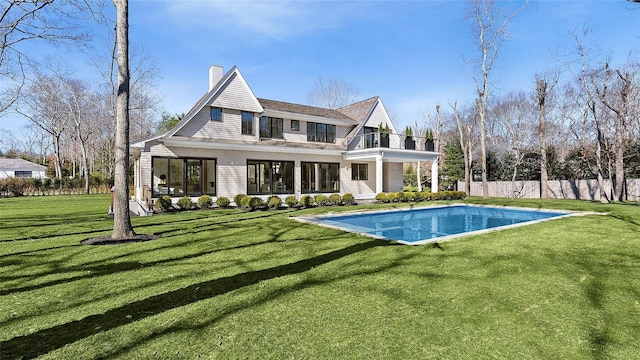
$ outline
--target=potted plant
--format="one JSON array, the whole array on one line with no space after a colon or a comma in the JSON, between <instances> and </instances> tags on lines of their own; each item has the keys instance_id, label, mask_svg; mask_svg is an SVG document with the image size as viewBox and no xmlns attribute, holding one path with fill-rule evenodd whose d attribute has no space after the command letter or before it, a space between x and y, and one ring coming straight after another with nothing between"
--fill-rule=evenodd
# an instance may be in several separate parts
<instances>
[{"instance_id":1,"label":"potted plant","mask_svg":"<svg viewBox=\"0 0 640 360\"><path fill-rule=\"evenodd\" d=\"M425 133L425 150L428 151L434 151L434 137L433 132L431 129L427 129Z\"/></svg>"},{"instance_id":2,"label":"potted plant","mask_svg":"<svg viewBox=\"0 0 640 360\"><path fill-rule=\"evenodd\" d=\"M407 126L405 130L405 149L411 150L415 150L415 141L413 138L413 132L411 127Z\"/></svg>"},{"instance_id":3,"label":"potted plant","mask_svg":"<svg viewBox=\"0 0 640 360\"><path fill-rule=\"evenodd\" d=\"M378 127L378 131L380 135L380 147L390 148L389 147L389 138L390 130L388 124L385 124L384 128L383 126L381 122Z\"/></svg>"}]
</instances>

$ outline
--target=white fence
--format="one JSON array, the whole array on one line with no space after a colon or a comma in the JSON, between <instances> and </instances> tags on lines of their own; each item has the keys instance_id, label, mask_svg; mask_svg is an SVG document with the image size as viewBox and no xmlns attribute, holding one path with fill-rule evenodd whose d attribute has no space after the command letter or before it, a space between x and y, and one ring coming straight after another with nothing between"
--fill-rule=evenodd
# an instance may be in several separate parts
<instances>
[{"instance_id":1,"label":"white fence","mask_svg":"<svg viewBox=\"0 0 640 360\"><path fill-rule=\"evenodd\" d=\"M600 201L600 192L597 180L551 180L548 182L549 190L549 195L552 198L565 199L574 199ZM538 198L540 198L540 181L517 181L513 183L510 181L495 181L493 182L488 182L489 196L494 197ZM627 179L626 187L627 201L640 201L640 179ZM471 182L471 196L482 196L482 182ZM604 181L606 195L611 199L611 187L608 180ZM458 183L458 190L464 191L465 187L464 180Z\"/></svg>"}]
</instances>

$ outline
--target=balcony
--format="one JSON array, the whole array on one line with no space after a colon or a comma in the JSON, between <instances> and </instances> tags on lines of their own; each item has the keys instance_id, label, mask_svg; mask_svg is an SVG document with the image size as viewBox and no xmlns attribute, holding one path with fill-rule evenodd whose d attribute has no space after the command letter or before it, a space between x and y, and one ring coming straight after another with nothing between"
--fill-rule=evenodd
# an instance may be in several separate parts
<instances>
[{"instance_id":1,"label":"balcony","mask_svg":"<svg viewBox=\"0 0 640 360\"><path fill-rule=\"evenodd\" d=\"M407 139L405 135L393 134L383 135L378 133L361 134L355 143L356 145L352 150L372 149L379 148L400 149L404 150L435 151L432 147L434 143L427 144L423 141L419 141L414 137Z\"/></svg>"}]
</instances>

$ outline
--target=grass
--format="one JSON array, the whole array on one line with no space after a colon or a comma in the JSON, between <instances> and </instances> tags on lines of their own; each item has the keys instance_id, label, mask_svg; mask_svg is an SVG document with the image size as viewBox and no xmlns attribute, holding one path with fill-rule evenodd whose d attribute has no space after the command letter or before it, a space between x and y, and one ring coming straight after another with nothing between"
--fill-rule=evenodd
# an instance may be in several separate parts
<instances>
[{"instance_id":1,"label":"grass","mask_svg":"<svg viewBox=\"0 0 640 360\"><path fill-rule=\"evenodd\" d=\"M137 232L162 234L157 241L113 246L87 246L78 244L85 238L110 234L112 223L107 214L109 199L105 195L0 199L0 358L89 359L141 358L278 359L401 359L484 358L631 359L640 357L637 338L640 328L640 206L626 204L604 205L587 202L495 199L487 201L471 198L466 202L605 212L609 214L566 218L508 230L463 238L437 246L404 246L297 222L289 216L355 208L245 213L235 210L195 211L132 219Z\"/></svg>"}]
</instances>

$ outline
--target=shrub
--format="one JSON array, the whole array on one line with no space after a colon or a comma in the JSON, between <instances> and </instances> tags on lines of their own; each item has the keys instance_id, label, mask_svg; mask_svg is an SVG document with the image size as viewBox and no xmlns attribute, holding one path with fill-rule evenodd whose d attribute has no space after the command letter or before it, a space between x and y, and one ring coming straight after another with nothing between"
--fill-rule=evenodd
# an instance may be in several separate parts
<instances>
[{"instance_id":1,"label":"shrub","mask_svg":"<svg viewBox=\"0 0 640 360\"><path fill-rule=\"evenodd\" d=\"M213 203L211 196L205 194L205 195L200 196L198 200L198 206L203 209L208 209L212 207Z\"/></svg>"},{"instance_id":2,"label":"shrub","mask_svg":"<svg viewBox=\"0 0 640 360\"><path fill-rule=\"evenodd\" d=\"M299 206L299 203L296 196L294 195L290 195L285 199L285 203L291 208L295 208Z\"/></svg>"},{"instance_id":3,"label":"shrub","mask_svg":"<svg viewBox=\"0 0 640 360\"><path fill-rule=\"evenodd\" d=\"M355 204L355 200L353 195L349 193L347 193L342 196L342 203L346 205L351 205Z\"/></svg>"},{"instance_id":4,"label":"shrub","mask_svg":"<svg viewBox=\"0 0 640 360\"><path fill-rule=\"evenodd\" d=\"M342 197L338 194L333 194L329 196L328 200L330 204L331 205L335 206L340 205L342 201Z\"/></svg>"},{"instance_id":5,"label":"shrub","mask_svg":"<svg viewBox=\"0 0 640 360\"><path fill-rule=\"evenodd\" d=\"M178 200L177 205L180 209L185 210L190 210L193 206L194 204L191 198L192 197L184 196Z\"/></svg>"},{"instance_id":6,"label":"shrub","mask_svg":"<svg viewBox=\"0 0 640 360\"><path fill-rule=\"evenodd\" d=\"M433 195L434 194L428 191L424 191L420 194L422 194L423 199L427 201L431 201L434 200Z\"/></svg>"},{"instance_id":7,"label":"shrub","mask_svg":"<svg viewBox=\"0 0 640 360\"><path fill-rule=\"evenodd\" d=\"M9 193L9 196L14 196L16 197L23 196L25 192L30 185L28 179L22 178L13 177L9 177L4 179L0 180L2 183L1 187L3 191Z\"/></svg>"},{"instance_id":8,"label":"shrub","mask_svg":"<svg viewBox=\"0 0 640 360\"><path fill-rule=\"evenodd\" d=\"M228 208L230 205L230 201L227 197L221 196L216 199L216 203L218 207L223 208Z\"/></svg>"},{"instance_id":9,"label":"shrub","mask_svg":"<svg viewBox=\"0 0 640 360\"><path fill-rule=\"evenodd\" d=\"M414 192L414 201L419 202L424 201L424 193L422 192Z\"/></svg>"},{"instance_id":10,"label":"shrub","mask_svg":"<svg viewBox=\"0 0 640 360\"><path fill-rule=\"evenodd\" d=\"M313 206L314 201L312 196L308 195L304 195L300 200L301 205L305 207L305 208L309 208Z\"/></svg>"},{"instance_id":11,"label":"shrub","mask_svg":"<svg viewBox=\"0 0 640 360\"><path fill-rule=\"evenodd\" d=\"M416 194L417 193L409 191L411 192L405 192L406 201L407 201L411 202L416 201Z\"/></svg>"},{"instance_id":12,"label":"shrub","mask_svg":"<svg viewBox=\"0 0 640 360\"><path fill-rule=\"evenodd\" d=\"M328 197L325 195L319 194L315 196L315 203L319 206L328 206L330 205Z\"/></svg>"},{"instance_id":13,"label":"shrub","mask_svg":"<svg viewBox=\"0 0 640 360\"><path fill-rule=\"evenodd\" d=\"M398 201L397 193L391 192L389 193L387 193L388 201L390 202L394 202Z\"/></svg>"},{"instance_id":14,"label":"shrub","mask_svg":"<svg viewBox=\"0 0 640 360\"><path fill-rule=\"evenodd\" d=\"M264 206L264 202L261 198L257 197L254 197L244 196L241 201L241 205L244 209L252 211L262 207Z\"/></svg>"},{"instance_id":15,"label":"shrub","mask_svg":"<svg viewBox=\"0 0 640 360\"><path fill-rule=\"evenodd\" d=\"M239 194L235 195L233 199L234 199L234 204L235 202L236 207L242 207L242 200L247 197L249 197L245 194Z\"/></svg>"},{"instance_id":16,"label":"shrub","mask_svg":"<svg viewBox=\"0 0 640 360\"><path fill-rule=\"evenodd\" d=\"M170 196L166 195L162 195L162 196L158 198L155 202L155 207L165 211L171 209L172 207L172 201Z\"/></svg>"},{"instance_id":17,"label":"shrub","mask_svg":"<svg viewBox=\"0 0 640 360\"><path fill-rule=\"evenodd\" d=\"M277 209L281 206L282 202L281 198L277 196L272 196L270 197L269 198L267 204L270 209Z\"/></svg>"},{"instance_id":18,"label":"shrub","mask_svg":"<svg viewBox=\"0 0 640 360\"><path fill-rule=\"evenodd\" d=\"M388 196L386 193L382 192L377 194L376 193L375 200L379 202L387 203L390 201Z\"/></svg>"},{"instance_id":19,"label":"shrub","mask_svg":"<svg viewBox=\"0 0 640 360\"><path fill-rule=\"evenodd\" d=\"M396 193L397 201L400 202L404 202L408 201L408 200L405 193L401 191L400 191Z\"/></svg>"}]
</instances>

